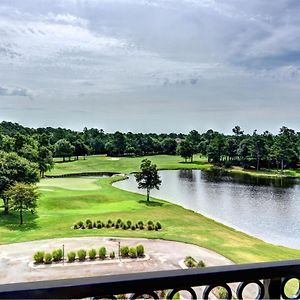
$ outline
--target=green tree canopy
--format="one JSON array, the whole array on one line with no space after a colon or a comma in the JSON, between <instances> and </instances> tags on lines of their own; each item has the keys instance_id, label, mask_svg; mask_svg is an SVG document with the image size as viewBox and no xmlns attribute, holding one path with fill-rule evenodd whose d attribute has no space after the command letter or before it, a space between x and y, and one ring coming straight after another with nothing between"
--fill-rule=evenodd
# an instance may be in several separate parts
<instances>
[{"instance_id":1,"label":"green tree canopy","mask_svg":"<svg viewBox=\"0 0 300 300\"><path fill-rule=\"evenodd\" d=\"M13 152L7 153L0 150L0 196L3 200L4 204L5 213L8 213L9 209L9 205L8 200L5 196L4 191L8 189L11 186L16 183L25 183L29 184L39 182L38 171L38 166L34 163L30 162L26 159L17 155L17 154Z\"/></svg>"},{"instance_id":2,"label":"green tree canopy","mask_svg":"<svg viewBox=\"0 0 300 300\"><path fill-rule=\"evenodd\" d=\"M141 170L142 171L134 175L138 184L138 188L141 189L146 189L147 191L147 201L149 201L150 193L151 189L155 189L154 188L158 189L161 184L161 182L160 178L158 174L157 166L154 164L152 164L150 160L146 159L143 159L140 168Z\"/></svg>"},{"instance_id":3,"label":"green tree canopy","mask_svg":"<svg viewBox=\"0 0 300 300\"><path fill-rule=\"evenodd\" d=\"M63 157L63 161L65 161L65 157L69 157L69 161L74 152L75 148L70 142L65 139L60 139L55 143L54 148L55 156L62 157Z\"/></svg>"},{"instance_id":4,"label":"green tree canopy","mask_svg":"<svg viewBox=\"0 0 300 300\"><path fill-rule=\"evenodd\" d=\"M20 225L24 224L23 223L23 212L28 210L32 213L34 213L37 206L38 193L37 192L37 187L33 185L29 184L20 183L16 183L12 185L5 191L5 196L9 201L11 209L15 211L19 211L20 217Z\"/></svg>"}]
</instances>

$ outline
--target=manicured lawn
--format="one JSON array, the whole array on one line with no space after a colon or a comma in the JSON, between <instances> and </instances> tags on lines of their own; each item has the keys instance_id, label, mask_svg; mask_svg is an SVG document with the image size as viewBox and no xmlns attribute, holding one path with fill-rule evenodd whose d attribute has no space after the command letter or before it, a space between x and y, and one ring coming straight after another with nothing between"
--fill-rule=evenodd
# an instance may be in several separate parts
<instances>
[{"instance_id":1,"label":"manicured lawn","mask_svg":"<svg viewBox=\"0 0 300 300\"><path fill-rule=\"evenodd\" d=\"M59 237L84 236L112 236L158 238L181 241L196 244L213 250L238 263L276 260L300 258L300 250L296 250L272 245L237 231L191 211L164 201L154 199L149 203L145 202L145 197L138 194L123 191L110 185L115 180L121 179L118 177L98 179L92 178L70 178L42 180L40 184L41 192L37 215L25 214L25 226L18 226L18 213L12 213L8 216L0 215L0 243L8 243ZM119 218L135 222L152 220L161 222L163 230L159 232L144 230L140 231L136 230L109 229L75 230L71 228L74 223L85 219L100 220L105 222L109 219L115 220ZM122 173L126 169L128 173L138 166L138 161L132 166L126 161L130 158L118 161L123 165ZM163 164L159 156L155 161L165 166L173 164L171 159ZM106 172L116 161L106 163ZM92 160L103 162L104 158L96 158ZM79 161L82 170L87 171ZM103 170L99 166L98 171Z\"/></svg>"},{"instance_id":2,"label":"manicured lawn","mask_svg":"<svg viewBox=\"0 0 300 300\"><path fill-rule=\"evenodd\" d=\"M207 163L207 158L199 158L199 155L195 156L195 163L187 163L183 162L183 160L180 156L160 155L155 156L134 157L126 157L114 158L103 156L90 156L84 161L82 157L77 161L65 162L63 163L61 159L55 161L61 161L56 164L54 169L47 173L47 175L57 175L77 173L86 172L108 172L125 173L127 174L133 172L138 171L142 160L146 158L150 159L153 163L157 164L159 169L200 169L204 170L209 169L212 165Z\"/></svg>"}]
</instances>

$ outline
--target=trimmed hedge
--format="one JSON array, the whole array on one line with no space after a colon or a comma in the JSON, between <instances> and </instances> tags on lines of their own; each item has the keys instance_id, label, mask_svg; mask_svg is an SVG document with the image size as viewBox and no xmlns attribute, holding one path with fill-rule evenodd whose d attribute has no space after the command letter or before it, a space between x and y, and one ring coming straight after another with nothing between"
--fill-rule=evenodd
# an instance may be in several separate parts
<instances>
[{"instance_id":1,"label":"trimmed hedge","mask_svg":"<svg viewBox=\"0 0 300 300\"><path fill-rule=\"evenodd\" d=\"M134 223L130 220L125 221L123 222L120 218L115 222L114 222L110 219L105 223L99 220L93 222L92 220L88 219L84 222L80 221L73 225L73 229L77 230L78 229L95 229L110 228L127 230L128 229L135 230L137 229L142 230L146 229L151 231L153 230L158 231L162 229L162 226L160 222L155 223L151 220L148 221L144 223L144 222L140 220L136 223Z\"/></svg>"}]
</instances>

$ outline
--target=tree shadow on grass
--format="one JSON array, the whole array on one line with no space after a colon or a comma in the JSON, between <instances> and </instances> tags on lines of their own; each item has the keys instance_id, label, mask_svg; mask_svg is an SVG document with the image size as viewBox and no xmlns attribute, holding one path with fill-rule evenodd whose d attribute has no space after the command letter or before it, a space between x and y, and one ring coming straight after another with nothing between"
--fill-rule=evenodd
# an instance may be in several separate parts
<instances>
[{"instance_id":1,"label":"tree shadow on grass","mask_svg":"<svg viewBox=\"0 0 300 300\"><path fill-rule=\"evenodd\" d=\"M29 212L24 212L23 217L23 223L24 224L20 225L20 219L19 214L20 213L11 211L9 214L5 214L2 212L0 212L0 227L5 227L10 230L15 231L26 231L33 230L38 228L38 225L36 224L36 220L39 216L35 213L36 214L32 214Z\"/></svg>"},{"instance_id":2,"label":"tree shadow on grass","mask_svg":"<svg viewBox=\"0 0 300 300\"><path fill-rule=\"evenodd\" d=\"M160 207L164 205L164 203L156 201L138 200L140 201L137 201L141 204L145 204L147 206L156 207Z\"/></svg>"}]
</instances>

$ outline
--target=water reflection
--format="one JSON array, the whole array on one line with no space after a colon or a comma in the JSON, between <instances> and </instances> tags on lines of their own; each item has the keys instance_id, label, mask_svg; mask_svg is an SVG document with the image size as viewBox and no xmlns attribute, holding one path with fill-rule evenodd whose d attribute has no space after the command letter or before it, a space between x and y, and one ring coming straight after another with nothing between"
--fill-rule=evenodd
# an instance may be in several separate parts
<instances>
[{"instance_id":1,"label":"water reflection","mask_svg":"<svg viewBox=\"0 0 300 300\"><path fill-rule=\"evenodd\" d=\"M287 178L281 179L255 178L248 175L228 175L220 173L203 172L198 170L180 170L176 171L161 171L162 186L159 191L153 191L153 196L164 199L201 213L221 222L273 243L300 248L300 241L299 237L300 229L300 222L298 222L298 217L300 213L300 201L298 180ZM134 177L130 176L128 180L116 183L116 186L128 190L142 192L137 187Z\"/></svg>"}]
</instances>

